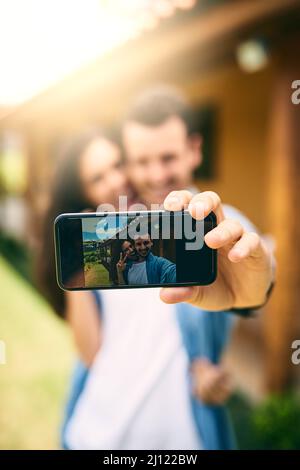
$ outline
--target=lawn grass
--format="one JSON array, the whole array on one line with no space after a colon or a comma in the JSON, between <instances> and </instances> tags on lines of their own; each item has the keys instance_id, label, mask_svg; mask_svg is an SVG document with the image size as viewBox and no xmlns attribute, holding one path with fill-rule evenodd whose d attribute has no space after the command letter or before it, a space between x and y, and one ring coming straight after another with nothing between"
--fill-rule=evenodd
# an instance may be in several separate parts
<instances>
[{"instance_id":1,"label":"lawn grass","mask_svg":"<svg viewBox=\"0 0 300 470\"><path fill-rule=\"evenodd\" d=\"M93 287L103 285L109 285L111 284L109 280L109 273L107 269L101 264L98 262L90 262L86 265L85 272L85 286L88 287Z\"/></svg>"},{"instance_id":2,"label":"lawn grass","mask_svg":"<svg viewBox=\"0 0 300 470\"><path fill-rule=\"evenodd\" d=\"M69 330L63 321L55 317L50 308L32 287L23 280L18 274L4 259L0 257L0 274L1 284L0 307L0 340L4 341L6 353L6 364L0 366L0 449L50 449L59 447L58 434L59 426L63 404L74 355L74 351Z\"/></svg>"}]
</instances>

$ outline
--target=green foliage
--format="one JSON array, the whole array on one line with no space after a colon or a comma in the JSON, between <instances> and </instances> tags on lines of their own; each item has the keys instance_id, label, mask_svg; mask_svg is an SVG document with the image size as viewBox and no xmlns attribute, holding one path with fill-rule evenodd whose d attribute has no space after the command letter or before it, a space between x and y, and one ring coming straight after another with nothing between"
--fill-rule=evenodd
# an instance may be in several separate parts
<instances>
[{"instance_id":1,"label":"green foliage","mask_svg":"<svg viewBox=\"0 0 300 470\"><path fill-rule=\"evenodd\" d=\"M253 433L259 449L300 449L300 403L299 396L291 392L281 395L271 396L254 411L252 418Z\"/></svg>"},{"instance_id":2,"label":"green foliage","mask_svg":"<svg viewBox=\"0 0 300 470\"><path fill-rule=\"evenodd\" d=\"M237 436L238 446L241 449L279 449L300 449L300 397L294 392L287 392L280 395L271 395L258 405L254 406L240 396L235 396L230 402L230 408Z\"/></svg>"},{"instance_id":3,"label":"green foliage","mask_svg":"<svg viewBox=\"0 0 300 470\"><path fill-rule=\"evenodd\" d=\"M0 308L0 339L6 344L6 364L0 366L0 391L1 401L0 424L0 449L51 449L59 447L59 426L61 425L63 408L71 371L73 366L74 354L73 342L68 326L56 316L49 306L31 285L22 279L15 270L0 255L0 273L1 285Z\"/></svg>"},{"instance_id":4,"label":"green foliage","mask_svg":"<svg viewBox=\"0 0 300 470\"><path fill-rule=\"evenodd\" d=\"M97 261L97 256L94 254L92 254L88 255L90 254L84 256L84 261L88 263L92 263Z\"/></svg>"},{"instance_id":5,"label":"green foliage","mask_svg":"<svg viewBox=\"0 0 300 470\"><path fill-rule=\"evenodd\" d=\"M26 245L15 238L7 234L0 230L0 253L16 270L19 274L28 281L32 282L33 276L33 270L32 255L30 251Z\"/></svg>"}]
</instances>

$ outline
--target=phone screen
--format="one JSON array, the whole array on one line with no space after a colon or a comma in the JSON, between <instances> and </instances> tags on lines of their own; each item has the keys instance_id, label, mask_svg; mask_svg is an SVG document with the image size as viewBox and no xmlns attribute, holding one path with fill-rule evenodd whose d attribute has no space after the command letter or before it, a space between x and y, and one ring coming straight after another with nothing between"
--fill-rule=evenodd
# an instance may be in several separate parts
<instances>
[{"instance_id":1,"label":"phone screen","mask_svg":"<svg viewBox=\"0 0 300 470\"><path fill-rule=\"evenodd\" d=\"M217 252L206 245L203 236L216 225L216 218L214 213L209 214L203 221L195 221L188 212L176 212L158 211L156 212L130 213L61 214L55 221L55 235L57 280L61 288L69 290L144 287L195 285L204 285L212 283L216 279L217 265Z\"/></svg>"}]
</instances>

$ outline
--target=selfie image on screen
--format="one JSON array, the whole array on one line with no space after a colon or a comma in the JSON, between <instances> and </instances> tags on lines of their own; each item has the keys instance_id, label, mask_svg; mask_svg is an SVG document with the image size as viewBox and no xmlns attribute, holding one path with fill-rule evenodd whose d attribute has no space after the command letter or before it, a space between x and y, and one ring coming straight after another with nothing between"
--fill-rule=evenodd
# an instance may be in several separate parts
<instances>
[{"instance_id":1,"label":"selfie image on screen","mask_svg":"<svg viewBox=\"0 0 300 470\"><path fill-rule=\"evenodd\" d=\"M159 235L159 217L154 221L149 221L147 217L139 216L125 216L121 217L108 215L103 217L82 219L82 229L84 272L85 286L89 287L114 285L120 286L172 284L176 283L176 250L174 238L162 239Z\"/></svg>"},{"instance_id":2,"label":"selfie image on screen","mask_svg":"<svg viewBox=\"0 0 300 470\"><path fill-rule=\"evenodd\" d=\"M146 287L167 285L171 286L182 285L206 285L215 281L217 270L217 252L205 244L204 235L216 225L216 219L213 212L201 221L196 221L186 212L171 213L166 211L151 211L142 213L134 212L91 214L62 214L56 219L55 226L56 261L58 283L62 289L92 289Z\"/></svg>"}]
</instances>

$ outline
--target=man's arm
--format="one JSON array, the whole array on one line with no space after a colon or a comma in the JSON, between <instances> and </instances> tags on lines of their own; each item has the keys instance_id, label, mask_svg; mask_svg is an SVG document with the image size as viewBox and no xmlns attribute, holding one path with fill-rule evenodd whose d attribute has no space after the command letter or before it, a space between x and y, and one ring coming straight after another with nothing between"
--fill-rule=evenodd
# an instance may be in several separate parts
<instances>
[{"instance_id":1,"label":"man's arm","mask_svg":"<svg viewBox=\"0 0 300 470\"><path fill-rule=\"evenodd\" d=\"M225 217L220 197L211 190L193 195L188 191L174 191L169 194L164 203L165 210L176 211L186 209L190 212L191 216L197 220L202 220L213 210L217 217L217 226L205 235L205 241L208 246L214 249L218 249L218 275L215 282L207 286L197 286L177 288L163 288L160 295L162 300L168 303L188 302L202 309L211 311L243 309L264 304L270 291L270 287L274 281L274 265L272 253L263 240L257 233L247 230L238 220Z\"/></svg>"}]
</instances>

